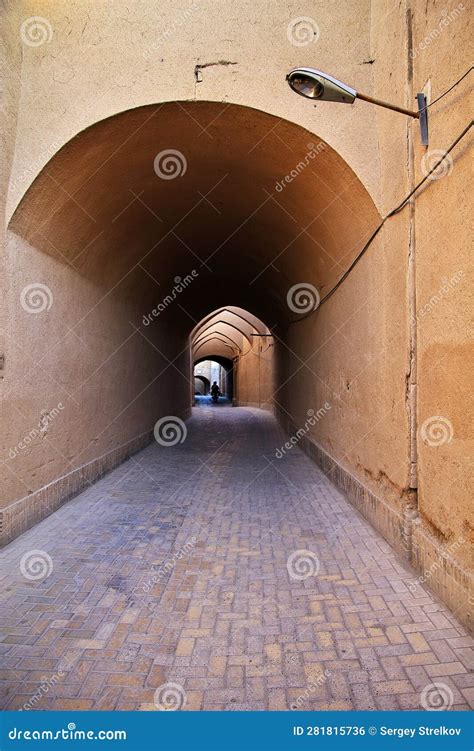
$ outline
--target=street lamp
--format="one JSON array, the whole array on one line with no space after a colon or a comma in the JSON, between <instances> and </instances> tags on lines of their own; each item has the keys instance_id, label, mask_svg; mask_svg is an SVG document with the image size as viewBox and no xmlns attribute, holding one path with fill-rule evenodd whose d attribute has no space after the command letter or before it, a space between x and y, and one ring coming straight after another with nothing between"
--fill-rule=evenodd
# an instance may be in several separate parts
<instances>
[{"instance_id":1,"label":"street lamp","mask_svg":"<svg viewBox=\"0 0 474 751\"><path fill-rule=\"evenodd\" d=\"M413 111L373 98L358 91L328 74L313 68L297 68L290 71L286 78L291 89L298 94L307 98L315 100L336 102L350 104L357 98L382 107L393 110L414 118L420 120L421 138L423 145L428 145L428 128L426 98L423 93L417 93L418 111Z\"/></svg>"}]
</instances>

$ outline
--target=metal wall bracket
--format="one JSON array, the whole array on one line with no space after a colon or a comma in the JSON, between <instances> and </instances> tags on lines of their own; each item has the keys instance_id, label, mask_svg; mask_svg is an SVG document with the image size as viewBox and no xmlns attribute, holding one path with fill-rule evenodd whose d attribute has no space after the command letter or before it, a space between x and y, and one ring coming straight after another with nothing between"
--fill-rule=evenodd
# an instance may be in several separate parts
<instances>
[{"instance_id":1,"label":"metal wall bracket","mask_svg":"<svg viewBox=\"0 0 474 751\"><path fill-rule=\"evenodd\" d=\"M428 126L428 115L427 102L426 97L424 93L418 93L417 98L419 115L420 127L421 141L423 145L427 146L429 141Z\"/></svg>"}]
</instances>

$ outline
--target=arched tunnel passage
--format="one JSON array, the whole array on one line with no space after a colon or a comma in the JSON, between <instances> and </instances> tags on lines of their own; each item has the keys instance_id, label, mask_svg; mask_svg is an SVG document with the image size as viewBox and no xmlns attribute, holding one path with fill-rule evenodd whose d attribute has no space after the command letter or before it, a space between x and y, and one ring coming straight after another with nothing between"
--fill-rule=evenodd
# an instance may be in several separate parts
<instances>
[{"instance_id":1,"label":"arched tunnel passage","mask_svg":"<svg viewBox=\"0 0 474 751\"><path fill-rule=\"evenodd\" d=\"M260 360L272 361L265 380L268 399L254 377L242 378L250 357L241 356L234 374L233 404L272 411L290 434L300 433L300 443L343 487L354 487L354 497L369 499L362 510L396 544L398 519L413 504L409 483L409 422L406 405L406 360L409 347L405 266L384 228L337 293L317 306L342 276L381 220L370 195L340 154L301 126L241 105L193 101L138 107L93 124L64 146L49 162L24 195L8 226L7 261L15 269L9 290L11 328L8 335L3 486L5 510L4 540L61 504L86 477L91 480L149 442L157 419L171 415L184 420L190 415L194 388L190 334L200 321L204 327L196 343L200 355L219 354L233 358L241 341L258 343ZM40 428L25 452L23 437L32 431L31 418ZM387 522L378 495L393 508L393 521ZM246 311L247 324L236 310Z\"/></svg>"},{"instance_id":2,"label":"arched tunnel passage","mask_svg":"<svg viewBox=\"0 0 474 751\"><path fill-rule=\"evenodd\" d=\"M225 358L222 358L217 355L212 355L198 360L194 364L194 375L195 379L203 379L206 384L206 390L199 392L195 392L194 406L202 404L196 397L207 396L212 397L212 385L216 384L219 390L219 398L232 401L233 385L233 361Z\"/></svg>"},{"instance_id":3,"label":"arched tunnel passage","mask_svg":"<svg viewBox=\"0 0 474 751\"><path fill-rule=\"evenodd\" d=\"M6 446L16 445L30 427L24 415L37 412L38 421L61 406L60 419L48 420L47 429L24 456L21 478L11 463L5 467L5 506L18 500L30 508L43 487L87 466L91 475L148 441L154 423L162 414L189 416L194 393L190 336L201 321L197 355L217 354L234 359L241 341L259 347L259 361L271 363L263 380L244 376L252 357L240 356L234 375L233 404L273 410L289 431L305 423L307 411L331 403L326 419L310 430L312 438L330 458L356 468L363 480L378 476L399 505L406 485L406 413L403 403L392 419L399 429L387 434L380 417L402 389L373 398L373 381L393 372L390 357L384 363L377 349L386 320L384 306L363 304L387 278L393 279L392 255L374 250L369 268L366 258L328 303L314 311L316 300L334 286L380 220L373 201L355 174L332 148L300 126L248 107L204 102L183 102L135 108L96 123L76 136L54 156L29 188L9 223L7 252L15 262L10 304L18 329L9 339L10 402ZM24 349L34 364L35 392L28 388L29 370L25 375ZM396 320L391 354L396 359L404 343ZM366 377L360 378L360 346L366 350ZM301 288L310 295L310 308L301 296ZM39 312L31 312L39 298ZM359 436L367 434L363 447Z\"/></svg>"},{"instance_id":4,"label":"arched tunnel passage","mask_svg":"<svg viewBox=\"0 0 474 751\"><path fill-rule=\"evenodd\" d=\"M195 374L197 365L205 360L209 359L222 366L223 375L216 374L220 389L235 406L251 406L273 410L274 376L274 338L265 324L254 315L236 306L228 306L219 309L208 315L193 329L190 338L190 346Z\"/></svg>"},{"instance_id":5,"label":"arched tunnel passage","mask_svg":"<svg viewBox=\"0 0 474 751\"><path fill-rule=\"evenodd\" d=\"M19 328L9 336L9 388L6 451L32 429L24 415L53 411L61 402L63 419L53 421L24 458L22 479L11 464L5 468L5 505L35 494L44 486L106 455L114 456L146 441L155 420L164 412L186 417L191 409L193 390L189 329L216 311L231 306L246 311L258 328L264 320L274 339L274 387L270 407L296 424L304 422L308 399L317 406L340 389L340 372L354 370L352 363L361 339L376 336L376 322L357 311L374 277L361 268L355 279L310 318L301 322L292 295L300 283L321 293L333 286L379 220L373 201L358 178L336 152L302 127L247 107L206 102L181 102L135 108L97 123L77 135L53 157L27 191L9 223L7 253L15 267L10 294L11 318ZM343 457L361 428L351 405L345 405L346 415L334 407L321 443ZM326 348L317 365L319 380L314 378L316 353L352 307L359 327L354 336L343 335L351 344L343 359ZM235 320L221 325L221 354L232 358L238 335ZM35 393L28 386L30 371L23 366L25 348L34 366ZM261 405L259 394L234 395L240 404ZM388 273L388 262L381 253L376 261L382 278ZM209 326L199 343L201 355L211 343ZM367 421L379 416L379 410L367 409ZM35 291L41 307L34 315ZM368 396L366 381L359 398ZM205 126L210 137L198 137Z\"/></svg>"},{"instance_id":6,"label":"arched tunnel passage","mask_svg":"<svg viewBox=\"0 0 474 751\"><path fill-rule=\"evenodd\" d=\"M210 519L208 538L199 526L204 551L214 554L224 518L231 517L228 540L240 539L245 581L252 581L256 558L283 572L294 553L317 543L330 600L337 603L341 588L364 579L368 565L376 571L369 591L385 594L375 580L380 564L366 557L381 541L298 448L302 448L402 554L414 512L413 490L409 485L409 435L406 405L407 368L406 269L383 232L335 295L318 305L353 261L379 221L372 199L341 157L325 144L314 149L316 136L295 125L234 104L222 112L215 104L193 102L135 109L90 127L60 151L31 186L10 222L7 251L15 269L9 293L11 326L6 370L6 441L2 469L6 501L2 516L3 542L8 542L88 485L88 514L79 534L89 551L95 542L94 501L103 502L99 525L101 546L111 528L119 528L124 559L136 543L136 527L152 528L166 557L160 526L169 529L169 498L174 497L173 526L193 538L197 520ZM191 412L194 384L193 365L202 358L232 359L233 403L243 408ZM323 610L322 619L333 625L340 614L331 603L325 612L319 593L302 615ZM138 451L139 455L105 481L101 500L89 485ZM340 578L331 571L346 571L347 548L355 552L354 576ZM115 589L115 569L100 574L103 590ZM53 523L46 541L62 565ZM376 623L382 608L369 601L367 619ZM212 134L208 142L198 138L196 121ZM272 545L253 546L269 534L276 534ZM300 614L290 613L291 629L301 626ZM389 596L402 608L406 591ZM399 571L389 552L383 566ZM163 419L175 431L156 432ZM405 570L401 577L416 586ZM278 552L268 561L269 548Z\"/></svg>"}]
</instances>

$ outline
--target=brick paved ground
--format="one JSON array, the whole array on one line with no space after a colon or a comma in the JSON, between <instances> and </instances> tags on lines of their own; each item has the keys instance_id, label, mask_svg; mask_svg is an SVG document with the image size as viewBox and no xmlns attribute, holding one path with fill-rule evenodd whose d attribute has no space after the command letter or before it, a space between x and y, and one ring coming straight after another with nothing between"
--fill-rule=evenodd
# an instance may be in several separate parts
<instances>
[{"instance_id":1,"label":"brick paved ground","mask_svg":"<svg viewBox=\"0 0 474 751\"><path fill-rule=\"evenodd\" d=\"M213 407L195 410L185 442L172 447L150 446L0 552L2 569L1 672L1 707L10 709L33 706L38 709L155 709L155 699L170 706L186 693L186 709L290 709L295 702L303 709L420 709L421 691L434 682L443 684L438 692L453 700L453 709L468 708L474 689L468 667L473 642L449 611L421 588L414 597L406 587L414 578L375 531L354 510L303 453L296 448L280 461L273 452L286 440L271 416L259 410ZM36 549L51 557L52 572L47 578L27 579L21 572L22 557ZM35 569L31 555L22 560L26 576L48 574L50 563L45 556ZM290 555L303 549L311 552L298 554L290 571L308 578L292 579L286 565ZM178 684L170 689L156 689L167 683Z\"/></svg>"}]
</instances>

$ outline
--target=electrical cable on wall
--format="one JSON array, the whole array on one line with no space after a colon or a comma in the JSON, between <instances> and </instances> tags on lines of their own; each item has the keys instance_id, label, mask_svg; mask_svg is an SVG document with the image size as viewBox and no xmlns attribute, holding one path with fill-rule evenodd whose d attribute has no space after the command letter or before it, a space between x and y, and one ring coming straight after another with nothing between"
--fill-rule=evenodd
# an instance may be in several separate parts
<instances>
[{"instance_id":1,"label":"electrical cable on wall","mask_svg":"<svg viewBox=\"0 0 474 751\"><path fill-rule=\"evenodd\" d=\"M448 89L427 105L426 109L430 108L445 96L461 82L474 68L472 65L466 72L451 85Z\"/></svg>"},{"instance_id":2,"label":"electrical cable on wall","mask_svg":"<svg viewBox=\"0 0 474 751\"><path fill-rule=\"evenodd\" d=\"M431 174L435 171L447 156L465 136L473 125L474 121L471 121L450 145L446 150L443 155L427 173L403 199L400 203L385 216L381 221L350 265L333 287L321 300L317 308L300 317L289 322L291 324L304 320L315 313L325 301L329 299L343 283L364 255L388 219L400 212L407 204L410 199L429 178ZM470 71L471 69L464 74L464 78ZM438 99L445 95L443 94Z\"/></svg>"}]
</instances>

